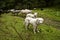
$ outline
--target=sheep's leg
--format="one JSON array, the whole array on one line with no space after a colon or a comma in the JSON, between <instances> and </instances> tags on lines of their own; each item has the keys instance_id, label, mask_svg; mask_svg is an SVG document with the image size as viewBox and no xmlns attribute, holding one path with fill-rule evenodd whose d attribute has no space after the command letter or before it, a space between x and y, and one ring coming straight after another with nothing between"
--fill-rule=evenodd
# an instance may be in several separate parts
<instances>
[{"instance_id":1,"label":"sheep's leg","mask_svg":"<svg viewBox=\"0 0 60 40\"><path fill-rule=\"evenodd\" d=\"M37 32L39 32L38 27L37 29L37 25L36 28Z\"/></svg>"},{"instance_id":2,"label":"sheep's leg","mask_svg":"<svg viewBox=\"0 0 60 40\"><path fill-rule=\"evenodd\" d=\"M27 29L28 24L27 23L25 27L27 31L28 27Z\"/></svg>"},{"instance_id":3,"label":"sheep's leg","mask_svg":"<svg viewBox=\"0 0 60 40\"><path fill-rule=\"evenodd\" d=\"M26 23L26 27L25 25L26 30L28 30L29 23Z\"/></svg>"},{"instance_id":4,"label":"sheep's leg","mask_svg":"<svg viewBox=\"0 0 60 40\"><path fill-rule=\"evenodd\" d=\"M36 27L37 26L33 25L33 31L35 35L36 33Z\"/></svg>"}]
</instances>

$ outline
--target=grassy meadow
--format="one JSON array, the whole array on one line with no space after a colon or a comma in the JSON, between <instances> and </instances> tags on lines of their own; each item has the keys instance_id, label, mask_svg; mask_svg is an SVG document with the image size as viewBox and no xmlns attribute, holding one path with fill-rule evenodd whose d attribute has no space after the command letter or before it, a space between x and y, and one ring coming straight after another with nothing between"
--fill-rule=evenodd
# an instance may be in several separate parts
<instances>
[{"instance_id":1,"label":"grassy meadow","mask_svg":"<svg viewBox=\"0 0 60 40\"><path fill-rule=\"evenodd\" d=\"M59 8L42 8L45 9L41 11L40 9L36 9L32 11L34 12L38 12L38 17L40 17L44 18L44 23L39 25L38 28L40 32L35 34L34 35L32 28L33 30L32 25L29 26L29 30L26 31L25 29L24 22L24 17L21 16L23 15L13 16L12 13L6 13L8 14L5 13L0 15L1 16L0 19L0 40L60 40L60 12Z\"/></svg>"}]
</instances>

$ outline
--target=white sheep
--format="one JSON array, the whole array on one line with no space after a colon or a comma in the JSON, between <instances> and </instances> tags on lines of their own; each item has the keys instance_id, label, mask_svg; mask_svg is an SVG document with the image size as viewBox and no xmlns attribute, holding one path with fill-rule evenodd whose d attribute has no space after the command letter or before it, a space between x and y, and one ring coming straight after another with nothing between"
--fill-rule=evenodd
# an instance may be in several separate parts
<instances>
[{"instance_id":1,"label":"white sheep","mask_svg":"<svg viewBox=\"0 0 60 40\"><path fill-rule=\"evenodd\" d=\"M37 17L37 12L36 13L35 11L34 16Z\"/></svg>"},{"instance_id":2,"label":"white sheep","mask_svg":"<svg viewBox=\"0 0 60 40\"><path fill-rule=\"evenodd\" d=\"M32 10L24 9L26 10L21 10L20 13L27 14L32 12Z\"/></svg>"},{"instance_id":3,"label":"white sheep","mask_svg":"<svg viewBox=\"0 0 60 40\"><path fill-rule=\"evenodd\" d=\"M37 13L35 12L34 14L30 13L26 15L26 17L30 17L35 18L37 17Z\"/></svg>"},{"instance_id":4,"label":"white sheep","mask_svg":"<svg viewBox=\"0 0 60 40\"><path fill-rule=\"evenodd\" d=\"M39 32L38 27L37 29L38 24L43 23L44 19L42 18L36 18L26 17L25 20L25 27L27 31L29 25L32 24L33 26L33 32L36 33L36 31Z\"/></svg>"},{"instance_id":5,"label":"white sheep","mask_svg":"<svg viewBox=\"0 0 60 40\"><path fill-rule=\"evenodd\" d=\"M8 10L8 11L13 13L15 16L15 14L18 15L18 14L20 11L21 10L10 9L12 10Z\"/></svg>"}]
</instances>

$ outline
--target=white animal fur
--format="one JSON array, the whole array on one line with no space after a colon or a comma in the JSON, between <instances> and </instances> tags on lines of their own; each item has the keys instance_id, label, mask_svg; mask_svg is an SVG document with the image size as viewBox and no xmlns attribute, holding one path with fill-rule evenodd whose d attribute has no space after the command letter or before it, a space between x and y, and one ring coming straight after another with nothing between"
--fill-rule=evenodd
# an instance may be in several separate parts
<instances>
[{"instance_id":1,"label":"white animal fur","mask_svg":"<svg viewBox=\"0 0 60 40\"><path fill-rule=\"evenodd\" d=\"M33 25L33 32L36 33L36 29L39 33L38 27L37 29L38 24L43 23L44 19L42 18L36 18L26 17L25 20L25 25L26 31L30 23L31 24Z\"/></svg>"},{"instance_id":2,"label":"white animal fur","mask_svg":"<svg viewBox=\"0 0 60 40\"><path fill-rule=\"evenodd\" d=\"M32 12L32 10L24 9L26 10L21 10L20 13L22 13L27 14Z\"/></svg>"},{"instance_id":3,"label":"white animal fur","mask_svg":"<svg viewBox=\"0 0 60 40\"><path fill-rule=\"evenodd\" d=\"M36 12L33 14L31 13L26 15L26 17L30 17L35 18L37 17L37 13Z\"/></svg>"}]
</instances>

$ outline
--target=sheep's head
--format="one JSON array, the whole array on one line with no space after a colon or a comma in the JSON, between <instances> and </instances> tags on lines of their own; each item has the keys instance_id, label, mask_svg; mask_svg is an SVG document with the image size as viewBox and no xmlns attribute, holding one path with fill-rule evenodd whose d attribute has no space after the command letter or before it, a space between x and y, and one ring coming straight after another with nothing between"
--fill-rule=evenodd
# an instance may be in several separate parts
<instances>
[{"instance_id":1,"label":"sheep's head","mask_svg":"<svg viewBox=\"0 0 60 40\"><path fill-rule=\"evenodd\" d=\"M42 18L37 18L37 22L38 24L43 23L44 19Z\"/></svg>"},{"instance_id":2,"label":"sheep's head","mask_svg":"<svg viewBox=\"0 0 60 40\"><path fill-rule=\"evenodd\" d=\"M34 16L37 17L37 12L36 13L35 11Z\"/></svg>"}]
</instances>

